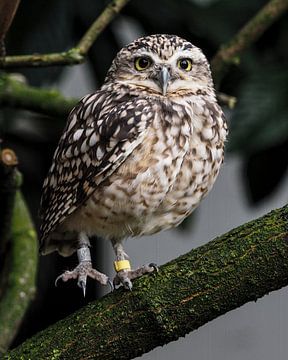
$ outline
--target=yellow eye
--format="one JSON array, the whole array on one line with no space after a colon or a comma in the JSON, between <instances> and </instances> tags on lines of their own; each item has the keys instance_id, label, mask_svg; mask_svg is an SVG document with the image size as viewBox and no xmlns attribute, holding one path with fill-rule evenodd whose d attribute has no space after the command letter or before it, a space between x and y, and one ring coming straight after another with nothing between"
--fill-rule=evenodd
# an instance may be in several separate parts
<instances>
[{"instance_id":1,"label":"yellow eye","mask_svg":"<svg viewBox=\"0 0 288 360\"><path fill-rule=\"evenodd\" d=\"M142 71L146 69L151 65L151 61L150 58L146 57L137 57L134 62L135 69L139 71Z\"/></svg>"},{"instance_id":2,"label":"yellow eye","mask_svg":"<svg viewBox=\"0 0 288 360\"><path fill-rule=\"evenodd\" d=\"M187 58L182 58L177 61L177 64L178 68L188 72L189 71L192 69L192 63L191 59Z\"/></svg>"}]
</instances>

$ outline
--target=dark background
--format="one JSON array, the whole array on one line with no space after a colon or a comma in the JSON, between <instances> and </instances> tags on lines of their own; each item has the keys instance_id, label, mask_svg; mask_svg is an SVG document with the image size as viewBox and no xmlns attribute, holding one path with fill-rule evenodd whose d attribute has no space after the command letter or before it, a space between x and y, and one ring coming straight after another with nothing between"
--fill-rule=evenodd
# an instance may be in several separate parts
<instances>
[{"instance_id":1,"label":"dark background","mask_svg":"<svg viewBox=\"0 0 288 360\"><path fill-rule=\"evenodd\" d=\"M288 158L288 50L287 43L288 17L286 13L250 48L242 54L240 66L230 66L221 84L220 91L237 97L237 107L233 110L225 109L229 121L230 133L227 149L230 154L239 154L243 159L241 175L246 196L251 206L257 206L275 191L287 172ZM185 38L201 48L210 60L221 44L226 42L268 1L258 0L243 1L159 0L133 0L124 9L119 17L100 35L89 53L87 62L95 89L102 83L106 72L116 53L121 47L127 31L144 34L161 33L176 34ZM63 0L59 1L31 0L21 2L6 41L7 54L12 55L21 54L57 52L69 49L78 42L81 36L109 1L81 0ZM23 191L35 222L38 227L37 212L41 194L41 187L66 119L56 119L30 112L3 108L0 112L1 137L4 141L3 145L13 148L19 157L20 169L24 176ZM37 296L28 313L14 344L16 345L27 337L77 309L96 297L100 288L89 282L85 300L74 284L61 284L55 289L53 281L64 269L72 268L76 263L76 257L64 259L55 254L41 259L40 263ZM64 66L34 69L18 69L32 86L56 87L63 77ZM98 256L97 262L101 264L102 259ZM95 250L95 257L100 252Z\"/></svg>"}]
</instances>

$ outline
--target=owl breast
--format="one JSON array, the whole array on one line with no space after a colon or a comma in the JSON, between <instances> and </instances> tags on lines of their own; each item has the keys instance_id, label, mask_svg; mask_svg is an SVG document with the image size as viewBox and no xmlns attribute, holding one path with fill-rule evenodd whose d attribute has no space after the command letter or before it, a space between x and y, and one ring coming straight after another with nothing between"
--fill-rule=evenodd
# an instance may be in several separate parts
<instances>
[{"instance_id":1,"label":"owl breast","mask_svg":"<svg viewBox=\"0 0 288 360\"><path fill-rule=\"evenodd\" d=\"M226 131L220 108L207 109L206 102L197 100L197 105L192 102L187 101L162 104L147 132L144 140L115 172L97 188L89 200L65 221L62 227L77 231L85 231L90 235L96 235L108 238L122 238L139 235L150 234L176 226L188 216L197 206L201 200L210 190L218 174L220 166L223 160L223 149Z\"/></svg>"}]
</instances>

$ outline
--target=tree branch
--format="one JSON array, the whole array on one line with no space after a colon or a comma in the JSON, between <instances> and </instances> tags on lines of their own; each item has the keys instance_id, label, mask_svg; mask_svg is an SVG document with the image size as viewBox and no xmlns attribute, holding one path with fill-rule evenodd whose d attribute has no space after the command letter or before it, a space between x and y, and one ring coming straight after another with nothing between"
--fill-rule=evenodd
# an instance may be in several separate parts
<instances>
[{"instance_id":1,"label":"tree branch","mask_svg":"<svg viewBox=\"0 0 288 360\"><path fill-rule=\"evenodd\" d=\"M217 99L220 105L224 106L228 106L229 109L234 109L235 107L237 102L237 98L233 96L231 96L221 92L217 92L216 95L217 95Z\"/></svg>"},{"instance_id":2,"label":"tree branch","mask_svg":"<svg viewBox=\"0 0 288 360\"><path fill-rule=\"evenodd\" d=\"M36 273L38 260L37 242L37 238L35 230L31 220L29 212L19 189L16 194L15 205L12 222L12 234L11 241L12 245L9 264L8 277L8 281L4 295L0 300L0 352L6 350L11 343L20 325L28 307L35 294Z\"/></svg>"},{"instance_id":3,"label":"tree branch","mask_svg":"<svg viewBox=\"0 0 288 360\"><path fill-rule=\"evenodd\" d=\"M2 162L6 164L0 167L13 167L12 172L13 180L6 186L13 186L14 194L16 189L16 194L5 209L10 215L12 219L10 224L9 235L9 245L5 250L5 259L1 258L1 276L0 307L0 353L5 351L11 343L18 329L35 292L36 271L38 259L37 248L37 237L26 205L20 191L21 177L14 166L13 157L14 152L6 150L1 151ZM1 207L5 206L5 201L1 202ZM4 159L12 163L8 164ZM1 237L1 244L4 239ZM11 196L8 191L9 199Z\"/></svg>"},{"instance_id":4,"label":"tree branch","mask_svg":"<svg viewBox=\"0 0 288 360\"><path fill-rule=\"evenodd\" d=\"M98 18L91 26L79 42L76 47L81 55L86 55L89 50L95 41L98 36L113 19L122 9L128 2L130 0L113 0L106 8L103 12Z\"/></svg>"},{"instance_id":5,"label":"tree branch","mask_svg":"<svg viewBox=\"0 0 288 360\"><path fill-rule=\"evenodd\" d=\"M68 98L64 97L61 93L55 90L50 90L29 86L24 81L19 81L18 76L3 74L0 77L0 105L30 110L47 115L66 118L69 112L72 108L77 103L78 99Z\"/></svg>"},{"instance_id":6,"label":"tree branch","mask_svg":"<svg viewBox=\"0 0 288 360\"><path fill-rule=\"evenodd\" d=\"M6 354L5 359L14 360L23 358L32 360L57 358L66 359L131 359L149 351L156 347L177 339L194 330L217 317L250 301L253 301L272 291L288 285L288 205L280 209L275 210L263 217L243 225L212 241L162 266L159 273L151 276L145 276L135 281L132 292L119 290L85 307L29 339L17 348Z\"/></svg>"},{"instance_id":7,"label":"tree branch","mask_svg":"<svg viewBox=\"0 0 288 360\"><path fill-rule=\"evenodd\" d=\"M6 251L7 245L10 239L11 233L11 225L13 210L15 196L18 186L16 178L16 172L15 165L17 165L17 159L15 153L9 149L5 149L1 150L0 148L0 210L0 274L4 263L4 255ZM1 296L1 280L0 282L0 298Z\"/></svg>"},{"instance_id":8,"label":"tree branch","mask_svg":"<svg viewBox=\"0 0 288 360\"><path fill-rule=\"evenodd\" d=\"M0 68L31 67L38 67L60 65L69 65L78 64L84 62L86 56L89 50L97 38L104 29L129 1L130 0L112 0L111 2L94 22L84 35L76 47L64 52L58 53L12 56L7 56L1 59Z\"/></svg>"},{"instance_id":9,"label":"tree branch","mask_svg":"<svg viewBox=\"0 0 288 360\"><path fill-rule=\"evenodd\" d=\"M270 0L228 43L222 46L213 58L211 62L211 66L214 78L216 83L219 83L222 76L226 68L231 64L239 64L239 54L257 40L267 29L274 22L288 9L288 0Z\"/></svg>"}]
</instances>

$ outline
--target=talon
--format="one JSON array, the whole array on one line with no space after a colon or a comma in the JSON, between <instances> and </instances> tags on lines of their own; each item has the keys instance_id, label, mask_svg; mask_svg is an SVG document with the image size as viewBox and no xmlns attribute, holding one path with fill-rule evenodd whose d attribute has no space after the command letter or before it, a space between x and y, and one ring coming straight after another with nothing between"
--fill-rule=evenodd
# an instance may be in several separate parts
<instances>
[{"instance_id":1,"label":"talon","mask_svg":"<svg viewBox=\"0 0 288 360\"><path fill-rule=\"evenodd\" d=\"M110 291L113 292L115 289L115 287L113 283L115 281L112 282L108 277L107 285L108 283L110 287Z\"/></svg>"},{"instance_id":2,"label":"talon","mask_svg":"<svg viewBox=\"0 0 288 360\"><path fill-rule=\"evenodd\" d=\"M83 275L85 276L81 276L78 281L77 283L78 287L82 288L83 293L83 297L85 298L86 292L86 288L87 276Z\"/></svg>"},{"instance_id":3,"label":"talon","mask_svg":"<svg viewBox=\"0 0 288 360\"><path fill-rule=\"evenodd\" d=\"M159 272L159 268L156 263L151 263L150 262L149 267L151 267L155 270L154 271L158 273Z\"/></svg>"},{"instance_id":4,"label":"talon","mask_svg":"<svg viewBox=\"0 0 288 360\"><path fill-rule=\"evenodd\" d=\"M60 275L56 278L54 284L56 288L58 286L58 282L61 278L62 281L62 278L63 274Z\"/></svg>"},{"instance_id":5,"label":"talon","mask_svg":"<svg viewBox=\"0 0 288 360\"><path fill-rule=\"evenodd\" d=\"M132 281L131 283L130 279L127 279L123 281L123 284L124 288L130 291L132 291Z\"/></svg>"},{"instance_id":6,"label":"talon","mask_svg":"<svg viewBox=\"0 0 288 360\"><path fill-rule=\"evenodd\" d=\"M66 271L55 279L55 286L57 286L58 282L60 279L64 282L68 281L71 279L78 279L77 284L81 289L82 287L84 298L86 293L86 289L87 277L89 277L99 282L100 284L105 285L108 283L106 275L92 268L92 266L91 262L80 262L79 264L74 270L70 271Z\"/></svg>"},{"instance_id":7,"label":"talon","mask_svg":"<svg viewBox=\"0 0 288 360\"><path fill-rule=\"evenodd\" d=\"M116 275L113 280L113 285L114 289L121 284L119 277Z\"/></svg>"}]
</instances>

